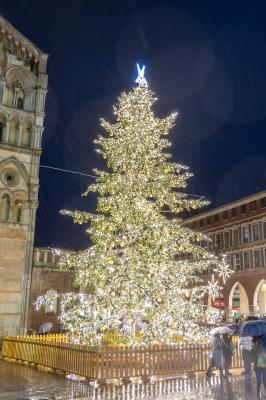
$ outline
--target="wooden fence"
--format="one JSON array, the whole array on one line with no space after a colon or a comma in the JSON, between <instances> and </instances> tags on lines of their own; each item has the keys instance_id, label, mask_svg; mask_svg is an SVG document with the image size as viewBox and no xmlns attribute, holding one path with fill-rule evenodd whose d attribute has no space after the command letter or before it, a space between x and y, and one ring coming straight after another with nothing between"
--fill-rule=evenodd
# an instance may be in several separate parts
<instances>
[{"instance_id":1,"label":"wooden fence","mask_svg":"<svg viewBox=\"0 0 266 400\"><path fill-rule=\"evenodd\" d=\"M105 380L118 378L145 377L156 375L187 373L193 373L207 370L209 364L211 345L204 343L177 343L174 345L138 346L134 347L126 346L118 346L114 347L102 346L98 348L84 345L77 345L66 343L33 339L21 336L23 337L4 337L3 343L2 353L4 357L24 361L83 376L89 379ZM232 368L242 368L242 359L238 344L235 344L234 349Z\"/></svg>"}]
</instances>

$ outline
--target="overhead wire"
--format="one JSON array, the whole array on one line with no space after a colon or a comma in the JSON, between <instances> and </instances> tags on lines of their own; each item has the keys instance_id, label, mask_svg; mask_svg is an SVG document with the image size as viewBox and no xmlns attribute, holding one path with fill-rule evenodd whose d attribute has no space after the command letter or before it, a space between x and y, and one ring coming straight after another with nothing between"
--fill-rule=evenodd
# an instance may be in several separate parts
<instances>
[{"instance_id":1,"label":"overhead wire","mask_svg":"<svg viewBox=\"0 0 266 400\"><path fill-rule=\"evenodd\" d=\"M61 172L69 173L92 178L96 178L96 175L88 174L84 172L71 170L70 169L66 169L49 165L39 164L39 167L53 170ZM188 193L183 193L185 194L192 197L196 197L200 199L200 200L205 199L205 196L192 194ZM38 167L38 164L30 163L32 162L23 161L23 163L27 164L31 164L32 166L37 165ZM0 157L0 159L2 158L3 160L3 157Z\"/></svg>"}]
</instances>

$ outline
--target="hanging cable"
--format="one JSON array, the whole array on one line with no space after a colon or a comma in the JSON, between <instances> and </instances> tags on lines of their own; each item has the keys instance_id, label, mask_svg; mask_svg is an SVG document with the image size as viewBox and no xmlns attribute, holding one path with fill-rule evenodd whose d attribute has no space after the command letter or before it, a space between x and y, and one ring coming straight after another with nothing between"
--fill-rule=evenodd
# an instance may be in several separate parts
<instances>
[{"instance_id":1,"label":"hanging cable","mask_svg":"<svg viewBox=\"0 0 266 400\"><path fill-rule=\"evenodd\" d=\"M77 171L69 170L56 167L44 165L40 164L39 166L43 168L45 168L59 171L64 172L73 173L71 174L76 174L89 177L96 178L96 176Z\"/></svg>"}]
</instances>

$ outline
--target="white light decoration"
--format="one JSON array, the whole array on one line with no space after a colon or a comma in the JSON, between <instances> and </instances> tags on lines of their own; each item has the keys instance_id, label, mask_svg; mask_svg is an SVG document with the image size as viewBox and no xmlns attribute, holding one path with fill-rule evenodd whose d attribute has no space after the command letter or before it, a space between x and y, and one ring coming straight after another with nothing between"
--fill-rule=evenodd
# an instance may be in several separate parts
<instances>
[{"instance_id":1,"label":"white light decoration","mask_svg":"<svg viewBox=\"0 0 266 400\"><path fill-rule=\"evenodd\" d=\"M227 259L226 255L223 255L222 258L221 262L219 262L216 269L213 270L218 274L218 276L222 278L224 285L226 281L234 271L230 269L230 267L226 260L228 260Z\"/></svg>"},{"instance_id":2,"label":"white light decoration","mask_svg":"<svg viewBox=\"0 0 266 400\"><path fill-rule=\"evenodd\" d=\"M107 331L119 333L132 344L160 343L172 340L172 335L183 334L190 338L203 337L206 333L199 322L210 321L211 317L206 312L202 299L209 289L214 293L215 285L204 286L201 277L203 272L216 261L200 243L208 239L202 232L195 232L182 224L181 212L200 208L209 203L200 198L192 197L184 193L188 180L192 175L186 166L173 162L169 151L170 143L167 137L175 122L176 115L172 114L162 119L155 115L152 108L156 98L148 87L144 75L145 67L138 67L137 86L127 93L122 93L114 109L115 120L113 124L102 119L101 124L106 131L106 135L99 135L95 141L98 153L106 160L107 167L106 171L94 170L96 177L95 182L89 186L84 196L97 193L97 205L95 213L63 210L63 214L71 216L76 224L89 224L88 233L93 244L86 250L73 254L61 251L59 265L65 269L75 270L75 285L87 293L70 293L60 296L61 308L60 322L71 334L74 341L82 341L91 344L103 343ZM43 297L37 301L37 307L49 300ZM141 329L141 340L137 341L135 333Z\"/></svg>"},{"instance_id":3,"label":"white light decoration","mask_svg":"<svg viewBox=\"0 0 266 400\"><path fill-rule=\"evenodd\" d=\"M143 67L141 69L139 65L137 62L137 66L138 76L135 82L139 84L139 86L147 86L147 81L145 77L144 78L145 70L145 65L141 66Z\"/></svg>"},{"instance_id":4,"label":"white light decoration","mask_svg":"<svg viewBox=\"0 0 266 400\"><path fill-rule=\"evenodd\" d=\"M212 296L213 302L218 295L219 297L220 288L218 283L215 279L213 274L212 273L211 281L208 281L208 290L209 294Z\"/></svg>"}]
</instances>

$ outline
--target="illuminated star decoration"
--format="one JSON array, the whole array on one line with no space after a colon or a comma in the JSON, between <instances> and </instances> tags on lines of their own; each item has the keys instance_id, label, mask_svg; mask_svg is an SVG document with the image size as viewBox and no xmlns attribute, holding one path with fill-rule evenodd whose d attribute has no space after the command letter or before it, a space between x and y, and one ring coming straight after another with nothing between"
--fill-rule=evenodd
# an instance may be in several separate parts
<instances>
[{"instance_id":1,"label":"illuminated star decoration","mask_svg":"<svg viewBox=\"0 0 266 400\"><path fill-rule=\"evenodd\" d=\"M212 296L213 302L218 295L219 297L220 288L217 281L215 281L213 273L212 276L211 281L208 281L208 290L209 294Z\"/></svg>"},{"instance_id":2,"label":"illuminated star decoration","mask_svg":"<svg viewBox=\"0 0 266 400\"><path fill-rule=\"evenodd\" d=\"M139 84L139 86L147 86L147 81L144 76L145 70L145 65L141 66L143 67L141 69L139 65L137 62L137 66L138 76L135 82Z\"/></svg>"},{"instance_id":3,"label":"illuminated star decoration","mask_svg":"<svg viewBox=\"0 0 266 400\"><path fill-rule=\"evenodd\" d=\"M217 272L218 276L222 278L223 280L224 285L226 281L233 272L234 271L229 268L229 264L227 263L226 262L226 255L224 255L223 254L221 263L218 264L218 268L214 271Z\"/></svg>"}]
</instances>

